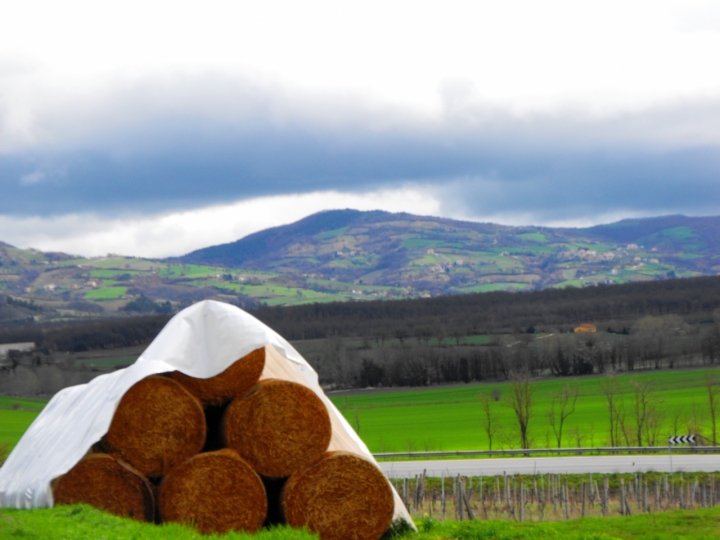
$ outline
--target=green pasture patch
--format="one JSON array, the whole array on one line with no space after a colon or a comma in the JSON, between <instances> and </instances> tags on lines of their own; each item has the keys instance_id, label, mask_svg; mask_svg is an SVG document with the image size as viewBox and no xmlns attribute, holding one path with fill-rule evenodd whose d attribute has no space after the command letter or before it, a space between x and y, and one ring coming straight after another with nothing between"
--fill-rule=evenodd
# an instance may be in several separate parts
<instances>
[{"instance_id":1,"label":"green pasture patch","mask_svg":"<svg viewBox=\"0 0 720 540\"><path fill-rule=\"evenodd\" d=\"M693 229L689 227L685 226L676 227L665 229L659 232L658 235L677 240L689 240L697 238L697 235Z\"/></svg>"},{"instance_id":2,"label":"green pasture patch","mask_svg":"<svg viewBox=\"0 0 720 540\"><path fill-rule=\"evenodd\" d=\"M435 247L443 244L442 240L426 239L422 239L413 238L402 241L402 247L410 249L425 249Z\"/></svg>"},{"instance_id":3,"label":"green pasture patch","mask_svg":"<svg viewBox=\"0 0 720 540\"><path fill-rule=\"evenodd\" d=\"M548 240L545 234L538 232L532 233L525 233L518 235L518 238L522 239L522 240L535 242L542 243L549 241Z\"/></svg>"},{"instance_id":4,"label":"green pasture patch","mask_svg":"<svg viewBox=\"0 0 720 540\"><path fill-rule=\"evenodd\" d=\"M157 274L161 277L181 277L194 278L220 275L231 271L225 268L211 267L202 265L188 264L172 264L168 265L163 265Z\"/></svg>"},{"instance_id":5,"label":"green pasture patch","mask_svg":"<svg viewBox=\"0 0 720 540\"><path fill-rule=\"evenodd\" d=\"M126 294L127 290L127 287L106 287L104 288L94 289L86 292L84 296L86 299L99 300L111 300L119 298Z\"/></svg>"},{"instance_id":6,"label":"green pasture patch","mask_svg":"<svg viewBox=\"0 0 720 540\"><path fill-rule=\"evenodd\" d=\"M476 285L469 287L458 288L457 290L466 293L480 293L498 291L506 291L523 289L528 286L526 283L504 282L497 283L488 283Z\"/></svg>"},{"instance_id":7,"label":"green pasture patch","mask_svg":"<svg viewBox=\"0 0 720 540\"><path fill-rule=\"evenodd\" d=\"M89 273L91 277L104 278L113 278L120 275L126 274L133 275L137 275L141 272L137 270L115 270L101 269L99 270L93 270Z\"/></svg>"},{"instance_id":8,"label":"green pasture patch","mask_svg":"<svg viewBox=\"0 0 720 540\"><path fill-rule=\"evenodd\" d=\"M243 533L229 533L225 535L203 535L188 526L170 523L159 525L121 518L107 514L88 506L80 505L28 510L0 509L0 538L24 538L48 540L129 540L133 539L160 540L170 539L179 540L309 540L318 538L304 531L283 527L261 531L255 535Z\"/></svg>"},{"instance_id":9,"label":"green pasture patch","mask_svg":"<svg viewBox=\"0 0 720 540\"><path fill-rule=\"evenodd\" d=\"M320 240L325 240L337 237L338 236L344 235L348 228L349 227L344 227L329 231L315 235L315 239L316 238Z\"/></svg>"},{"instance_id":10,"label":"green pasture patch","mask_svg":"<svg viewBox=\"0 0 720 540\"><path fill-rule=\"evenodd\" d=\"M376 392L365 394L332 397L333 402L342 410L351 424L355 425L355 411L357 407L360 420L360 435L373 452L439 451L444 450L483 450L489 447L487 436L483 430L482 417L478 394L482 392L499 396L499 401L493 401L492 406L501 430L493 442L493 449L518 448L517 423L507 400L510 392L510 383L488 383L446 387ZM601 375L550 379L533 382L535 403L529 429L533 447L557 446L547 418L553 396L563 389L565 384L576 384L580 392L575 411L567 420L563 432L562 447L609 445L609 416L601 384L607 379ZM674 413L696 414L704 434L709 435L707 398L704 382L706 370L673 371L669 370L617 375L618 398L624 405L629 420L632 415L633 381L651 383L661 416L660 445L664 444L673 429L672 422Z\"/></svg>"},{"instance_id":11,"label":"green pasture patch","mask_svg":"<svg viewBox=\"0 0 720 540\"><path fill-rule=\"evenodd\" d=\"M0 409L0 444L8 444L11 448L15 446L30 425L40 413L33 411L28 411Z\"/></svg>"},{"instance_id":12,"label":"green pasture patch","mask_svg":"<svg viewBox=\"0 0 720 540\"><path fill-rule=\"evenodd\" d=\"M129 270L144 271L158 270L163 267L163 263L157 262L151 260L128 257L109 257L111 258L83 259L77 259L61 262L63 266L79 265L85 267L99 269L116 269L121 271L121 273L131 271Z\"/></svg>"},{"instance_id":13,"label":"green pasture patch","mask_svg":"<svg viewBox=\"0 0 720 540\"><path fill-rule=\"evenodd\" d=\"M492 339L492 336L486 335L472 335L470 336L464 336L462 339L462 343L480 345L489 343Z\"/></svg>"},{"instance_id":14,"label":"green pasture patch","mask_svg":"<svg viewBox=\"0 0 720 540\"><path fill-rule=\"evenodd\" d=\"M579 279L571 279L552 285L553 288L560 288L573 287L580 288L585 287L586 283Z\"/></svg>"}]
</instances>

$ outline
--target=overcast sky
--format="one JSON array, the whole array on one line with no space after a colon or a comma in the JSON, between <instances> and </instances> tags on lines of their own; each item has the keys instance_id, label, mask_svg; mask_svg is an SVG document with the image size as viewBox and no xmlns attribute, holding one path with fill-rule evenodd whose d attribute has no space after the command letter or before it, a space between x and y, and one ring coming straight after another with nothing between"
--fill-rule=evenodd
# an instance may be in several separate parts
<instances>
[{"instance_id":1,"label":"overcast sky","mask_svg":"<svg viewBox=\"0 0 720 540\"><path fill-rule=\"evenodd\" d=\"M262 228L291 222L320 210L335 208L381 209L503 223L583 226L630 217L669 214L720 215L720 5L715 1L608 1L600 3L570 1L416 2L72 2L2 2L0 9L0 240L20 246L90 255L117 253L147 256L179 255L200 247L231 241Z\"/></svg>"}]
</instances>

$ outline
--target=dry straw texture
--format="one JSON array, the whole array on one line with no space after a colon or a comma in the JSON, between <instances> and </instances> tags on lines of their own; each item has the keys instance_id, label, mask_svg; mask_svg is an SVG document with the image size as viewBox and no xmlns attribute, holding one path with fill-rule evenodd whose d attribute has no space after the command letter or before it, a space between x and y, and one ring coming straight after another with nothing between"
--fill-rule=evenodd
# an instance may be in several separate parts
<instances>
[{"instance_id":1,"label":"dry straw texture","mask_svg":"<svg viewBox=\"0 0 720 540\"><path fill-rule=\"evenodd\" d=\"M222 373L207 379L194 378L177 371L172 374L173 379L179 382L205 405L220 405L250 390L257 383L265 365L265 351L264 347L255 350L236 361Z\"/></svg>"},{"instance_id":2,"label":"dry straw texture","mask_svg":"<svg viewBox=\"0 0 720 540\"><path fill-rule=\"evenodd\" d=\"M191 524L204 533L225 533L229 531L240 531L255 532L262 526L267 514L267 504L266 493L261 479L248 463L243 460L233 451L225 449L219 451L200 454L188 460L169 474L160 485L159 506L161 520Z\"/></svg>"},{"instance_id":3,"label":"dry straw texture","mask_svg":"<svg viewBox=\"0 0 720 540\"><path fill-rule=\"evenodd\" d=\"M327 450L331 436L331 425L327 409L320 399L309 389L297 383L272 379L268 379L260 383L244 397L235 399L226 410L222 428L227 447L235 450L261 474L272 478L285 477L320 458Z\"/></svg>"},{"instance_id":4,"label":"dry straw texture","mask_svg":"<svg viewBox=\"0 0 720 540\"><path fill-rule=\"evenodd\" d=\"M378 540L390 526L394 510L393 494L386 478L373 464L358 456L347 452L329 452L318 462L291 476L284 488L282 496L282 507L287 523L294 527L305 527L319 535L321 540Z\"/></svg>"},{"instance_id":5,"label":"dry straw texture","mask_svg":"<svg viewBox=\"0 0 720 540\"><path fill-rule=\"evenodd\" d=\"M56 505L85 503L118 516L132 518L143 521L150 521L154 519L155 506L151 486L143 475L128 465L120 462L106 454L94 454L83 459L67 473L56 480L53 485L53 497Z\"/></svg>"},{"instance_id":6,"label":"dry straw texture","mask_svg":"<svg viewBox=\"0 0 720 540\"><path fill-rule=\"evenodd\" d=\"M120 401L105 439L105 443L110 451L119 455L148 477L158 477L162 476L201 450L205 444L206 434L206 424L201 403L179 384L168 377L152 376L140 381L128 390Z\"/></svg>"}]
</instances>

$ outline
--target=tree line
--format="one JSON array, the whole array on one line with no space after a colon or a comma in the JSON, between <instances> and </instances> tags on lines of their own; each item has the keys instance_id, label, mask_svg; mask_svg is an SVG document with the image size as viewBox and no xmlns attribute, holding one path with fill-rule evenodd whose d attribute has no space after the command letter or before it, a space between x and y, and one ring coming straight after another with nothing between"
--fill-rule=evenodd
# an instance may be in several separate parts
<instances>
[{"instance_id":1,"label":"tree line","mask_svg":"<svg viewBox=\"0 0 720 540\"><path fill-rule=\"evenodd\" d=\"M488 341L481 345L473 344L471 338L462 337L457 345L454 339L446 338L444 342L423 337L389 340L347 339L336 337L316 342L314 347L297 342L300 351L318 372L321 384L333 388L350 388L415 386L509 380L513 372L527 373L532 378L553 376L562 377L662 369L672 369L720 363L717 353L720 349L720 326L714 319L704 324L688 324L678 315L659 316L646 316L631 324L626 334L603 332L591 334L562 333L554 334L502 334L487 336ZM720 322L720 309L714 314Z\"/></svg>"},{"instance_id":2,"label":"tree line","mask_svg":"<svg viewBox=\"0 0 720 540\"><path fill-rule=\"evenodd\" d=\"M404 339L417 336L454 337L491 333L537 331L544 328L569 329L582 322L632 321L647 316L674 314L699 320L711 318L710 314L720 306L720 276L712 276L579 288L551 289L529 292L496 292L404 300L384 300L361 302L343 302L285 307L261 307L250 312L289 340L320 339L332 337L366 337L384 339ZM610 330L621 332L622 326Z\"/></svg>"}]
</instances>

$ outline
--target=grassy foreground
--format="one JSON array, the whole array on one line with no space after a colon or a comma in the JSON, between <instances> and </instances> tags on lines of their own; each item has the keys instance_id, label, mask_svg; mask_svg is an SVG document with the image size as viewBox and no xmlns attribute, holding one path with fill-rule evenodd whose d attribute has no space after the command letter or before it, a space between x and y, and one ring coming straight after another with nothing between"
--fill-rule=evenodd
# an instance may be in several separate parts
<instances>
[{"instance_id":1,"label":"grassy foreground","mask_svg":"<svg viewBox=\"0 0 720 540\"><path fill-rule=\"evenodd\" d=\"M720 537L720 508L669 512L628 517L592 518L550 523L517 523L484 521L440 523L427 519L418 522L420 533L407 533L401 537L410 540L540 540L549 539L592 540L625 540L704 539ZM221 538L232 540L309 540L316 537L305 532L286 528L279 528L252 535L230 533L224 536L203 536L188 527L171 524L158 526L115 517L86 506L30 510L0 509L0 538L16 538L62 540L157 540L171 538L175 540L211 540Z\"/></svg>"}]
</instances>

